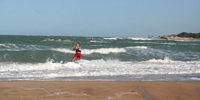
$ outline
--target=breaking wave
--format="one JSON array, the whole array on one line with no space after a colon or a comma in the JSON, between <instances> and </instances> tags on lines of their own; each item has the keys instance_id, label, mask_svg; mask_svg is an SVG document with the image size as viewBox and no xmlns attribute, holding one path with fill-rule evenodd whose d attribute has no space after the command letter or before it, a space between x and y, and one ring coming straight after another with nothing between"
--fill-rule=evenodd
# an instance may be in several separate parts
<instances>
[{"instance_id":1,"label":"breaking wave","mask_svg":"<svg viewBox=\"0 0 200 100\"><path fill-rule=\"evenodd\" d=\"M0 78L18 78L22 77L24 78L41 77L46 79L50 78L63 77L81 77L86 76L84 77L93 76L110 76L131 75L150 75L155 74L153 75L162 74L200 74L200 61L189 61L185 62L181 61L174 61L168 58L164 58L166 59L151 59L146 61L136 62L125 61L113 60L101 60L103 59L95 60L82 60L74 62L70 62L65 64L60 64L63 62L55 62L52 60L48 60L44 63L28 63L6 62L1 62L0 71Z\"/></svg>"}]
</instances>

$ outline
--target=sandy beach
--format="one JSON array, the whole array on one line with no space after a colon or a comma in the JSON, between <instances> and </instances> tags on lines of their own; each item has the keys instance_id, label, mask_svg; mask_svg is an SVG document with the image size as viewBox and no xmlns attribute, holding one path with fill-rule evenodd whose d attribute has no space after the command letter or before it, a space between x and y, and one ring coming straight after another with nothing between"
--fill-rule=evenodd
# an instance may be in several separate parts
<instances>
[{"instance_id":1,"label":"sandy beach","mask_svg":"<svg viewBox=\"0 0 200 100\"><path fill-rule=\"evenodd\" d=\"M123 81L1 81L0 84L0 100L200 100L200 82L143 82Z\"/></svg>"}]
</instances>

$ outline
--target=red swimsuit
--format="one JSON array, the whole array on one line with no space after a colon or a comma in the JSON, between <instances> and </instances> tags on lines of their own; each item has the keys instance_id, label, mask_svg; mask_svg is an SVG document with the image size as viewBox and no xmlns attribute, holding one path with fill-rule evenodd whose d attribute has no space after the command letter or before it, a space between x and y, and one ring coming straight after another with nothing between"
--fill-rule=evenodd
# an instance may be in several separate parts
<instances>
[{"instance_id":1,"label":"red swimsuit","mask_svg":"<svg viewBox=\"0 0 200 100\"><path fill-rule=\"evenodd\" d=\"M77 48L76 48L75 52L76 50L76 54L73 56L77 59L79 56L79 59L82 59L81 49Z\"/></svg>"}]
</instances>

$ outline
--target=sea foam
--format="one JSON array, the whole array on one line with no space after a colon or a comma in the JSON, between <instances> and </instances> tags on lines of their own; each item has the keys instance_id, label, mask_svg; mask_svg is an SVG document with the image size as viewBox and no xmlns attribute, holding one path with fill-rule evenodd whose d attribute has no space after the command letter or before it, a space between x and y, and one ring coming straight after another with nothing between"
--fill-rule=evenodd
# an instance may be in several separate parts
<instances>
[{"instance_id":1,"label":"sea foam","mask_svg":"<svg viewBox=\"0 0 200 100\"><path fill-rule=\"evenodd\" d=\"M93 77L114 76L118 76L129 75L127 76L135 75L139 75L141 76L146 75L171 74L199 74L200 72L200 62L198 61L186 61L188 62L176 61L171 60L168 58L164 58L166 59L151 59L147 61L140 62L136 62L113 60L105 60L101 59L97 60L82 60L74 62L71 62L64 64L50 60L44 63L19 63L15 62L5 63L0 63L0 78L23 78L27 79L35 77L35 78L39 77L43 79L50 79L60 77Z\"/></svg>"},{"instance_id":2,"label":"sea foam","mask_svg":"<svg viewBox=\"0 0 200 100\"><path fill-rule=\"evenodd\" d=\"M88 54L97 53L102 54L117 53L122 53L127 51L123 48L100 48L98 49L82 49L82 54ZM74 51L67 48L54 48L52 49L51 50L62 52L65 53L74 53Z\"/></svg>"}]
</instances>

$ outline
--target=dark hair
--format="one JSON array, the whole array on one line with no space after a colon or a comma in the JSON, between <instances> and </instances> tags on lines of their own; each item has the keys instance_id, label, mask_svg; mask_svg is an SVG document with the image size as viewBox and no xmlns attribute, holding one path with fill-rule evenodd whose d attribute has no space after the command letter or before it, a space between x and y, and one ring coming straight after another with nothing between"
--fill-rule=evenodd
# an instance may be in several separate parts
<instances>
[{"instance_id":1,"label":"dark hair","mask_svg":"<svg viewBox=\"0 0 200 100\"><path fill-rule=\"evenodd\" d=\"M78 41L77 43L80 45L80 43Z\"/></svg>"}]
</instances>

